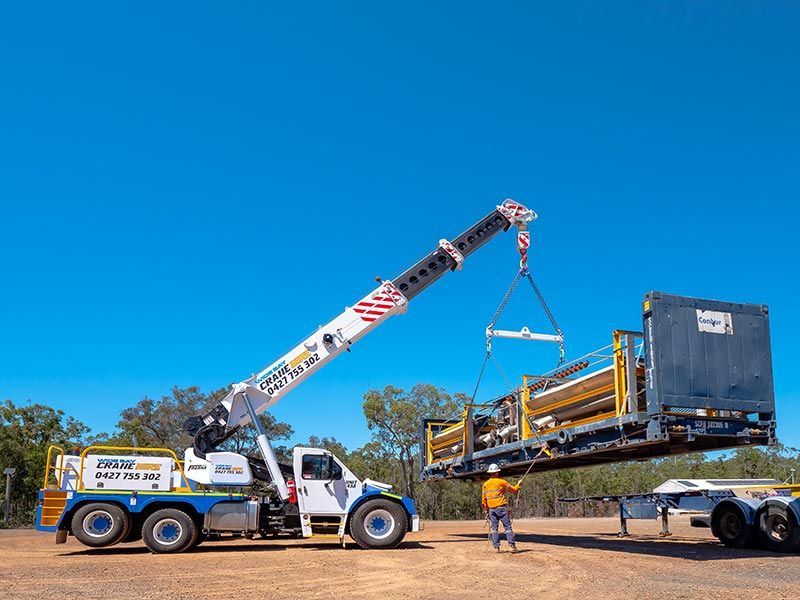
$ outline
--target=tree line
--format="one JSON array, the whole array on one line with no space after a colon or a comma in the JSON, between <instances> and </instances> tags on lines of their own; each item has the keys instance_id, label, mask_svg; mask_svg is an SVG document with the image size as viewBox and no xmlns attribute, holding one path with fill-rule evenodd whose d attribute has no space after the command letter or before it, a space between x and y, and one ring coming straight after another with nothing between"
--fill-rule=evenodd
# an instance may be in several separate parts
<instances>
[{"instance_id":1,"label":"tree line","mask_svg":"<svg viewBox=\"0 0 800 600\"><path fill-rule=\"evenodd\" d=\"M0 468L16 467L11 498L12 525L30 526L33 522L37 493L43 482L47 448L52 442L70 452L92 444L171 448L180 456L193 439L181 429L184 420L217 403L228 391L224 388L204 394L198 387L176 388L158 399L146 397L122 411L113 432L93 434L86 425L59 410L38 403L16 404L10 400L0 401ZM396 491L414 497L422 519L481 519L480 482L454 481L419 482L419 435L421 419L457 415L468 398L462 394L451 394L431 384L417 384L407 391L390 385L381 390L370 390L364 395L362 409L372 438L364 446L350 450L333 437L311 437L304 445L328 449L344 462L361 478L368 477L394 485ZM511 505L517 517L592 516L614 514L617 505L590 503L566 504L558 498L644 492L670 478L761 478L788 479L800 458L799 450L779 445L767 448L743 447L713 458L699 453L639 462L620 463L541 473L532 472ZM290 462L291 450L285 444L294 434L291 425L276 420L269 412L259 416L281 460ZM245 427L226 442L226 449L258 456L251 429ZM0 507L4 503L5 485L0 486Z\"/></svg>"}]
</instances>

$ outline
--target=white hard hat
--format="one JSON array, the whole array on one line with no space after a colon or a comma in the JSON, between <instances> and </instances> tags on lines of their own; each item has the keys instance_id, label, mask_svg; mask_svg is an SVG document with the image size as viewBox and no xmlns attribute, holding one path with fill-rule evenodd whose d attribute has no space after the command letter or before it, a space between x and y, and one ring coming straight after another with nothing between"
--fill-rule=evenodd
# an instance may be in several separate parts
<instances>
[{"instance_id":1,"label":"white hard hat","mask_svg":"<svg viewBox=\"0 0 800 600\"><path fill-rule=\"evenodd\" d=\"M500 468L496 463L492 463L487 470L487 473L498 473L500 472Z\"/></svg>"}]
</instances>

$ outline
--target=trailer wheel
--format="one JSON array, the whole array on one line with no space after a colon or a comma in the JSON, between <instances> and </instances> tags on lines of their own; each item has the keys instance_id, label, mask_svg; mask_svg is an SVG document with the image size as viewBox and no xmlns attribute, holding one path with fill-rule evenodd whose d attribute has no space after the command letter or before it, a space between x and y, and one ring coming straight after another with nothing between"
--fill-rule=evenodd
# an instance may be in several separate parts
<instances>
[{"instance_id":1,"label":"trailer wheel","mask_svg":"<svg viewBox=\"0 0 800 600\"><path fill-rule=\"evenodd\" d=\"M792 552L800 546L800 527L794 514L785 504L767 501L757 512L756 519L760 541L767 550L778 552Z\"/></svg>"},{"instance_id":2,"label":"trailer wheel","mask_svg":"<svg viewBox=\"0 0 800 600\"><path fill-rule=\"evenodd\" d=\"M743 548L751 544L753 540L753 529L747 522L743 511L737 505L730 503L726 503L718 506L714 511L712 516L711 527L714 534L724 545L734 548Z\"/></svg>"},{"instance_id":3,"label":"trailer wheel","mask_svg":"<svg viewBox=\"0 0 800 600\"><path fill-rule=\"evenodd\" d=\"M408 528L407 517L403 508L398 504L390 500L375 499L367 501L358 508L353 515L350 527L352 536L358 545L363 548L392 548L398 545L403 539Z\"/></svg>"},{"instance_id":4,"label":"trailer wheel","mask_svg":"<svg viewBox=\"0 0 800 600\"><path fill-rule=\"evenodd\" d=\"M114 504L102 503L91 503L80 507L73 516L71 522L72 534L84 545L96 548L108 547L120 542L128 535L131 525L130 519L126 511Z\"/></svg>"},{"instance_id":5,"label":"trailer wheel","mask_svg":"<svg viewBox=\"0 0 800 600\"><path fill-rule=\"evenodd\" d=\"M199 531L193 519L186 513L177 509L161 509L150 515L145 521L142 528L142 537L146 546L154 553L178 553L190 548L196 541Z\"/></svg>"}]
</instances>

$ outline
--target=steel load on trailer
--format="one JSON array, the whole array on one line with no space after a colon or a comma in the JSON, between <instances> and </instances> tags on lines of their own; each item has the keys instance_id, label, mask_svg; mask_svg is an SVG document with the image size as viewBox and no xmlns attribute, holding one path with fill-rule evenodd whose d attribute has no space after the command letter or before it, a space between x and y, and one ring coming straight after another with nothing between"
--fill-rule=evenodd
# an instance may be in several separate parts
<instances>
[{"instance_id":1,"label":"steel load on trailer","mask_svg":"<svg viewBox=\"0 0 800 600\"><path fill-rule=\"evenodd\" d=\"M643 332L614 331L612 344L542 375L524 375L522 387L487 404L468 404L460 419L426 419L421 430L422 479L457 478L481 478L491 462L501 465L504 474L522 474L531 470L542 471L751 445L775 444L775 416L768 311L765 305L741 304L676 296L652 291L645 296L643 307Z\"/></svg>"}]
</instances>

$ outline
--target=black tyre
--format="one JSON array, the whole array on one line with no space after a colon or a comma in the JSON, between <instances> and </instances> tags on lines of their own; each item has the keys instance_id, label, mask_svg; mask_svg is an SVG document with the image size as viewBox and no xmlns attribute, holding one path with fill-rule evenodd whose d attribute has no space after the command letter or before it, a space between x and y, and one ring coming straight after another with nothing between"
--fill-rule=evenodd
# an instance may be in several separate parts
<instances>
[{"instance_id":1,"label":"black tyre","mask_svg":"<svg viewBox=\"0 0 800 600\"><path fill-rule=\"evenodd\" d=\"M142 522L138 515L131 515L131 525L127 534L121 541L123 543L128 543L140 541L142 538Z\"/></svg>"},{"instance_id":2,"label":"black tyre","mask_svg":"<svg viewBox=\"0 0 800 600\"><path fill-rule=\"evenodd\" d=\"M350 526L351 536L361 548L392 548L398 545L403 539L408 528L408 520L404 509L397 503L390 500L379 499L365 501L354 513Z\"/></svg>"},{"instance_id":3,"label":"black tyre","mask_svg":"<svg viewBox=\"0 0 800 600\"><path fill-rule=\"evenodd\" d=\"M108 547L120 542L128 535L131 525L131 521L127 512L117 505L105 503L91 503L80 507L73 516L71 522L72 533L79 541L85 545L96 548Z\"/></svg>"},{"instance_id":4,"label":"black tyre","mask_svg":"<svg viewBox=\"0 0 800 600\"><path fill-rule=\"evenodd\" d=\"M142 527L142 538L146 546L154 553L178 553L190 548L196 541L199 531L193 519L186 513L177 509L163 509L155 512L146 519Z\"/></svg>"},{"instance_id":5,"label":"black tyre","mask_svg":"<svg viewBox=\"0 0 800 600\"><path fill-rule=\"evenodd\" d=\"M754 537L753 527L747 523L743 510L738 506L732 503L725 503L719 505L713 512L711 523L712 532L724 545L734 548L742 548L752 545Z\"/></svg>"},{"instance_id":6,"label":"black tyre","mask_svg":"<svg viewBox=\"0 0 800 600\"><path fill-rule=\"evenodd\" d=\"M800 527L793 511L785 503L767 501L758 511L756 515L756 522L758 526L758 537L765 549L784 553L793 552L800 547Z\"/></svg>"}]
</instances>

